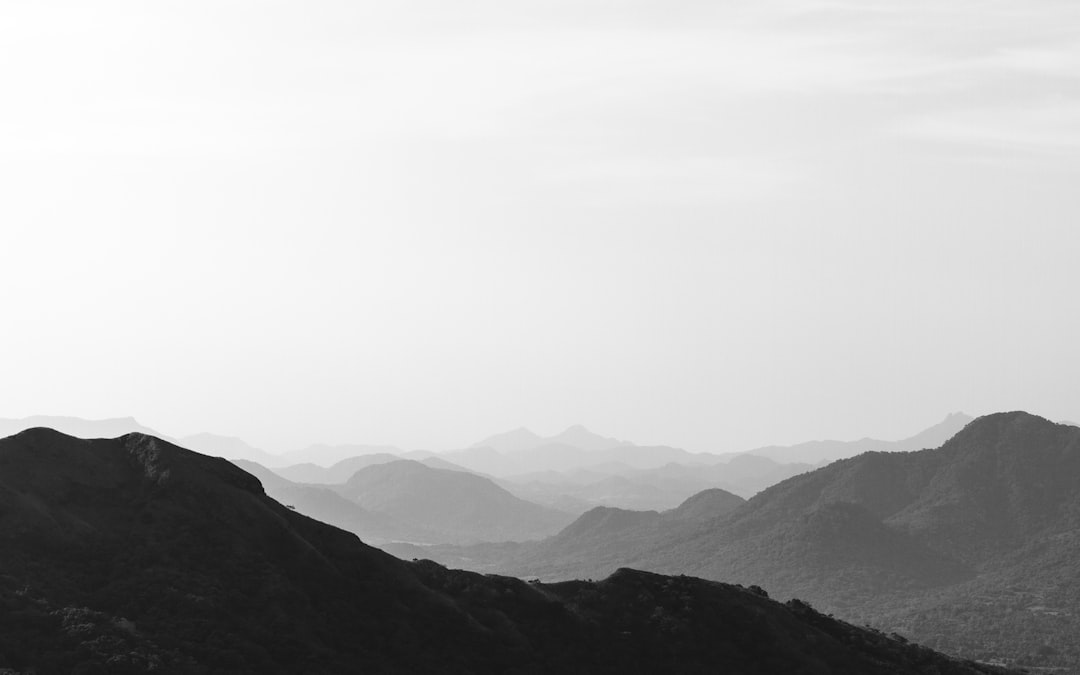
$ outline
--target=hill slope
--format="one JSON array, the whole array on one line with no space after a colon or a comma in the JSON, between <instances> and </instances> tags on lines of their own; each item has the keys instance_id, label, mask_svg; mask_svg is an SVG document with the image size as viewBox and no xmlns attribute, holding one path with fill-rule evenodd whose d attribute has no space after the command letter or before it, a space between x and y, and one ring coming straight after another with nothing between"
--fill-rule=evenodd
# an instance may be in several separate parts
<instances>
[{"instance_id":1,"label":"hill slope","mask_svg":"<svg viewBox=\"0 0 1080 675\"><path fill-rule=\"evenodd\" d=\"M307 516L353 533L369 543L375 545L398 541L439 541L439 536L431 530L411 524L400 522L385 514L366 510L326 486L308 485L287 480L272 470L253 462L241 460L230 460L236 465L259 479L268 495L275 500Z\"/></svg>"},{"instance_id":2,"label":"hill slope","mask_svg":"<svg viewBox=\"0 0 1080 675\"><path fill-rule=\"evenodd\" d=\"M224 460L198 455L149 436L132 434L111 440L84 441L39 428L0 441L0 667L51 673L362 672L399 673L698 673L724 671L747 673L988 673L996 670L959 661L821 616L802 603L779 604L736 586L622 570L602 582L532 585L513 579L452 571L431 563L406 564L361 543L355 536L294 513L267 497L257 479Z\"/></svg>"},{"instance_id":3,"label":"hill slope","mask_svg":"<svg viewBox=\"0 0 1080 675\"><path fill-rule=\"evenodd\" d=\"M341 494L367 509L386 514L399 521L442 533L445 541L469 542L535 539L556 532L570 520L571 516L517 498L487 478L464 472L433 468L412 460L401 460L367 467L356 472L345 484L333 487Z\"/></svg>"}]
</instances>

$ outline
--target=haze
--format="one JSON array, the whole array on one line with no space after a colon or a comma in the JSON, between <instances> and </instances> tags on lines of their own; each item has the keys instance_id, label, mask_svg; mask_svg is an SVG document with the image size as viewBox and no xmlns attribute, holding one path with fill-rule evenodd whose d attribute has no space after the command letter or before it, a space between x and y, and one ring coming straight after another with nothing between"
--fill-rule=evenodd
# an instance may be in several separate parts
<instances>
[{"instance_id":1,"label":"haze","mask_svg":"<svg viewBox=\"0 0 1080 675\"><path fill-rule=\"evenodd\" d=\"M1080 281L1080 5L1050 0L659 2L215 2L8 2L0 10L0 59L5 98L0 110L0 298L0 415L132 416L168 434L218 431L276 451L313 442L362 442L444 450L523 424L545 435L579 422L605 435L717 452L819 438L904 437L959 409L974 414L1023 408L1056 419L1080 417L1080 315L1074 310Z\"/></svg>"}]
</instances>

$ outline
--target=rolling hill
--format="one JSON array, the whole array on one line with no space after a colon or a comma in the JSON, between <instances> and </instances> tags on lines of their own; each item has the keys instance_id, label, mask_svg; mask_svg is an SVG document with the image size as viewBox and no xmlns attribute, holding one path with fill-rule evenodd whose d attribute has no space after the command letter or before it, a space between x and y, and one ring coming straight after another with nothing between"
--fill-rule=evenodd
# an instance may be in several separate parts
<instances>
[{"instance_id":1,"label":"rolling hill","mask_svg":"<svg viewBox=\"0 0 1080 675\"><path fill-rule=\"evenodd\" d=\"M241 460L230 460L237 466L258 478L267 494L275 500L304 515L353 533L370 544L377 545L398 541L442 541L440 535L424 527L398 521L383 513L367 510L325 486L303 484L287 480L272 470L252 462Z\"/></svg>"},{"instance_id":2,"label":"rolling hill","mask_svg":"<svg viewBox=\"0 0 1080 675\"><path fill-rule=\"evenodd\" d=\"M413 460L401 460L367 467L358 471L344 484L332 487L340 494L367 509L385 514L398 521L440 533L442 541L460 543L536 539L556 532L570 521L572 516L517 498L485 477L465 472L433 468Z\"/></svg>"},{"instance_id":3,"label":"rolling hill","mask_svg":"<svg viewBox=\"0 0 1080 675\"><path fill-rule=\"evenodd\" d=\"M383 546L384 550L404 558L426 558L450 565L462 566L479 571L500 571L523 577L553 579L569 579L580 569L582 577L596 576L595 571L620 568L622 561L634 556L637 551L651 546L655 540L670 537L674 532L693 531L704 522L723 517L742 506L746 500L720 489L709 489L691 497L676 508L662 512L654 511L638 511L609 507L596 507L583 514L555 535L536 542L515 542L487 543L468 546L439 545L435 546L418 546L399 543Z\"/></svg>"}]
</instances>

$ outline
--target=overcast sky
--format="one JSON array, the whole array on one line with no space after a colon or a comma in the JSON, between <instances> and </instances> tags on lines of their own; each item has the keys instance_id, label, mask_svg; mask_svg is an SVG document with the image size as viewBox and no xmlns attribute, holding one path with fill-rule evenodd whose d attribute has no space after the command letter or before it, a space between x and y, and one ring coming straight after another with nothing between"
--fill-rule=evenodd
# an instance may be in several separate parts
<instances>
[{"instance_id":1,"label":"overcast sky","mask_svg":"<svg viewBox=\"0 0 1080 675\"><path fill-rule=\"evenodd\" d=\"M1053 418L1080 419L1080 4L1073 0L798 0L698 1L502 0L70 2L8 0L0 5L0 415L132 416L166 434L217 431L278 451L316 441L388 443L410 448L448 449L518 425L551 434L575 422L619 438L719 452L816 438L905 437L957 409L976 414L1019 408Z\"/></svg>"}]
</instances>

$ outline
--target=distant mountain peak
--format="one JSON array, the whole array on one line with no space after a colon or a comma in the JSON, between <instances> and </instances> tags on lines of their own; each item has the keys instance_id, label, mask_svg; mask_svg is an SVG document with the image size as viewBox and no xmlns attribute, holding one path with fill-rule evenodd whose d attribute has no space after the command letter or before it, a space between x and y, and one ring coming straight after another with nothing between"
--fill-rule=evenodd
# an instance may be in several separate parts
<instances>
[{"instance_id":1,"label":"distant mountain peak","mask_svg":"<svg viewBox=\"0 0 1080 675\"><path fill-rule=\"evenodd\" d=\"M545 440L552 443L561 443L573 446L583 450L594 451L609 449L629 444L620 440L602 436L591 431L581 424L576 424L569 427L561 433Z\"/></svg>"}]
</instances>

